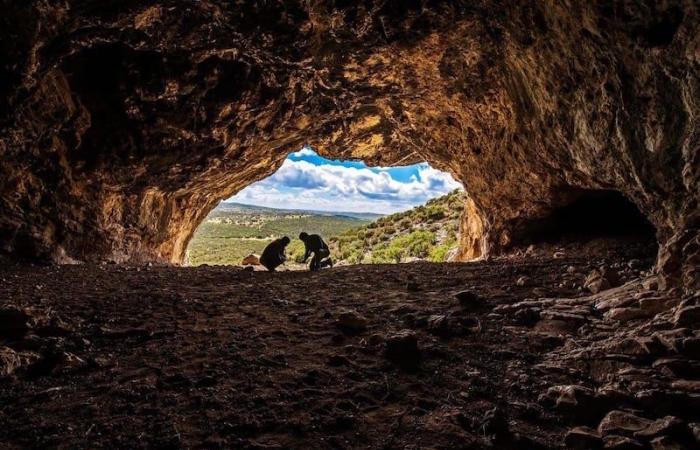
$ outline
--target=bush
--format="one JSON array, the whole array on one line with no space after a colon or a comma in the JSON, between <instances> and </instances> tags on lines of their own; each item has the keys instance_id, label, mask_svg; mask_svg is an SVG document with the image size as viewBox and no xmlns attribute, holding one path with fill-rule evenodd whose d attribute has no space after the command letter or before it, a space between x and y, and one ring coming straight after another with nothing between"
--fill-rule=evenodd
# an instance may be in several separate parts
<instances>
[{"instance_id":1,"label":"bush","mask_svg":"<svg viewBox=\"0 0 700 450\"><path fill-rule=\"evenodd\" d=\"M431 249L429 254L428 259L433 262L445 262L448 254L455 246L447 243L442 244Z\"/></svg>"},{"instance_id":2,"label":"bush","mask_svg":"<svg viewBox=\"0 0 700 450\"><path fill-rule=\"evenodd\" d=\"M297 263L303 263L303 258L305 251L305 246L303 242L299 240L293 240L287 247L286 251L287 257L290 261L293 261Z\"/></svg>"},{"instance_id":3,"label":"bush","mask_svg":"<svg viewBox=\"0 0 700 450\"><path fill-rule=\"evenodd\" d=\"M373 254L372 261L382 263L390 262L393 263L399 263L404 259L410 257L426 258L434 245L436 240L435 233L424 231L415 231L408 234L393 239L387 243L379 245Z\"/></svg>"},{"instance_id":4,"label":"bush","mask_svg":"<svg viewBox=\"0 0 700 450\"><path fill-rule=\"evenodd\" d=\"M428 206L426 209L426 217L431 220L437 220L441 219L445 217L445 213L444 209L440 206L436 205L431 205L433 206Z\"/></svg>"}]
</instances>

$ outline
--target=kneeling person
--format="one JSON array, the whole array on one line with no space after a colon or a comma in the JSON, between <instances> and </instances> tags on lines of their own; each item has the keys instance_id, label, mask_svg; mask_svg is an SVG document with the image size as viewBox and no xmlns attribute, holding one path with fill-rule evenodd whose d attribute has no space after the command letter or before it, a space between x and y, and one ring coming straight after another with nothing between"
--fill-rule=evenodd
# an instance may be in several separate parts
<instances>
[{"instance_id":1,"label":"kneeling person","mask_svg":"<svg viewBox=\"0 0 700 450\"><path fill-rule=\"evenodd\" d=\"M266 246L260 257L260 264L266 267L269 271L274 272L277 267L286 261L285 250L286 246L290 243L290 239L286 236L282 237L282 238L275 240Z\"/></svg>"},{"instance_id":2,"label":"kneeling person","mask_svg":"<svg viewBox=\"0 0 700 450\"><path fill-rule=\"evenodd\" d=\"M323 267L328 266L332 267L332 261L330 257L330 251L327 245L319 235L315 234L310 235L304 232L299 234L299 239L303 241L305 245L305 252L303 260L305 263L311 254L314 254L309 267L311 271L316 271Z\"/></svg>"}]
</instances>

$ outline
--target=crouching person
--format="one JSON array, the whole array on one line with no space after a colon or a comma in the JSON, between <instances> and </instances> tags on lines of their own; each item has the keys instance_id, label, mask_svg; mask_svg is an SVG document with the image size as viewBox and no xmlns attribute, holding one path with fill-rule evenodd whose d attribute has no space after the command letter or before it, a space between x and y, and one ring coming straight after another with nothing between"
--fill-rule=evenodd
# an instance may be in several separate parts
<instances>
[{"instance_id":1,"label":"crouching person","mask_svg":"<svg viewBox=\"0 0 700 450\"><path fill-rule=\"evenodd\" d=\"M260 263L270 271L274 272L276 268L286 261L286 257L285 252L286 246L290 243L290 239L286 236L282 237L282 238L275 240L266 246L260 257Z\"/></svg>"},{"instance_id":2,"label":"crouching person","mask_svg":"<svg viewBox=\"0 0 700 450\"><path fill-rule=\"evenodd\" d=\"M330 255L330 251L327 245L319 235L315 234L310 235L304 232L299 234L299 239L303 241L305 245L305 252L303 260L305 263L312 253L313 255L309 268L311 271L315 271L327 266L332 267L333 265Z\"/></svg>"}]
</instances>

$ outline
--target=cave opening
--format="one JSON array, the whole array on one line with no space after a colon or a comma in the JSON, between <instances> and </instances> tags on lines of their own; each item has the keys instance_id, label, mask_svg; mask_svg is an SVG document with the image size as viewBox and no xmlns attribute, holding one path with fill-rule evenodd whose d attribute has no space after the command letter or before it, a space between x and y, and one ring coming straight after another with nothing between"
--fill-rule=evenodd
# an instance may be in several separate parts
<instances>
[{"instance_id":1,"label":"cave opening","mask_svg":"<svg viewBox=\"0 0 700 450\"><path fill-rule=\"evenodd\" d=\"M445 261L449 255L456 255L459 242L459 222L464 207L463 187L449 174L433 168L426 162L390 167L370 166L359 160L339 160L322 157L308 146L290 154L273 174L246 187L231 197L224 199L201 222L188 245L185 260L186 265L255 265L265 246L277 239L287 236L291 241L287 248L287 261L282 269L297 270L303 269L304 244L298 238L301 231L322 236L329 246L333 260L341 264L410 262L418 260Z\"/></svg>"},{"instance_id":2,"label":"cave opening","mask_svg":"<svg viewBox=\"0 0 700 450\"><path fill-rule=\"evenodd\" d=\"M543 217L527 221L514 227L513 239L512 243L516 246L523 246L549 244L561 245L612 242L627 248L634 247L638 253L651 257L657 253L656 229L634 203L618 191L610 190L580 189L561 191L563 200L558 207L553 208Z\"/></svg>"}]
</instances>

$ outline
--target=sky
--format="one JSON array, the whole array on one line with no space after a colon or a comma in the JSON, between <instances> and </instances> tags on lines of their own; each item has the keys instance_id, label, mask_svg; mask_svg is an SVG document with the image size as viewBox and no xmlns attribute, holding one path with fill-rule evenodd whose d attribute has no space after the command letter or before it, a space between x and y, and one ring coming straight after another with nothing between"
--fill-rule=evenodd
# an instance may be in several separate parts
<instances>
[{"instance_id":1,"label":"sky","mask_svg":"<svg viewBox=\"0 0 700 450\"><path fill-rule=\"evenodd\" d=\"M462 186L448 174L437 170L425 163L396 167L369 167L358 161L328 160L316 154L312 149L307 147L289 155L277 172L267 178L250 185L226 201L284 209L308 209L322 211L368 212L386 214L402 211L424 203L429 199L443 195Z\"/></svg>"}]
</instances>

